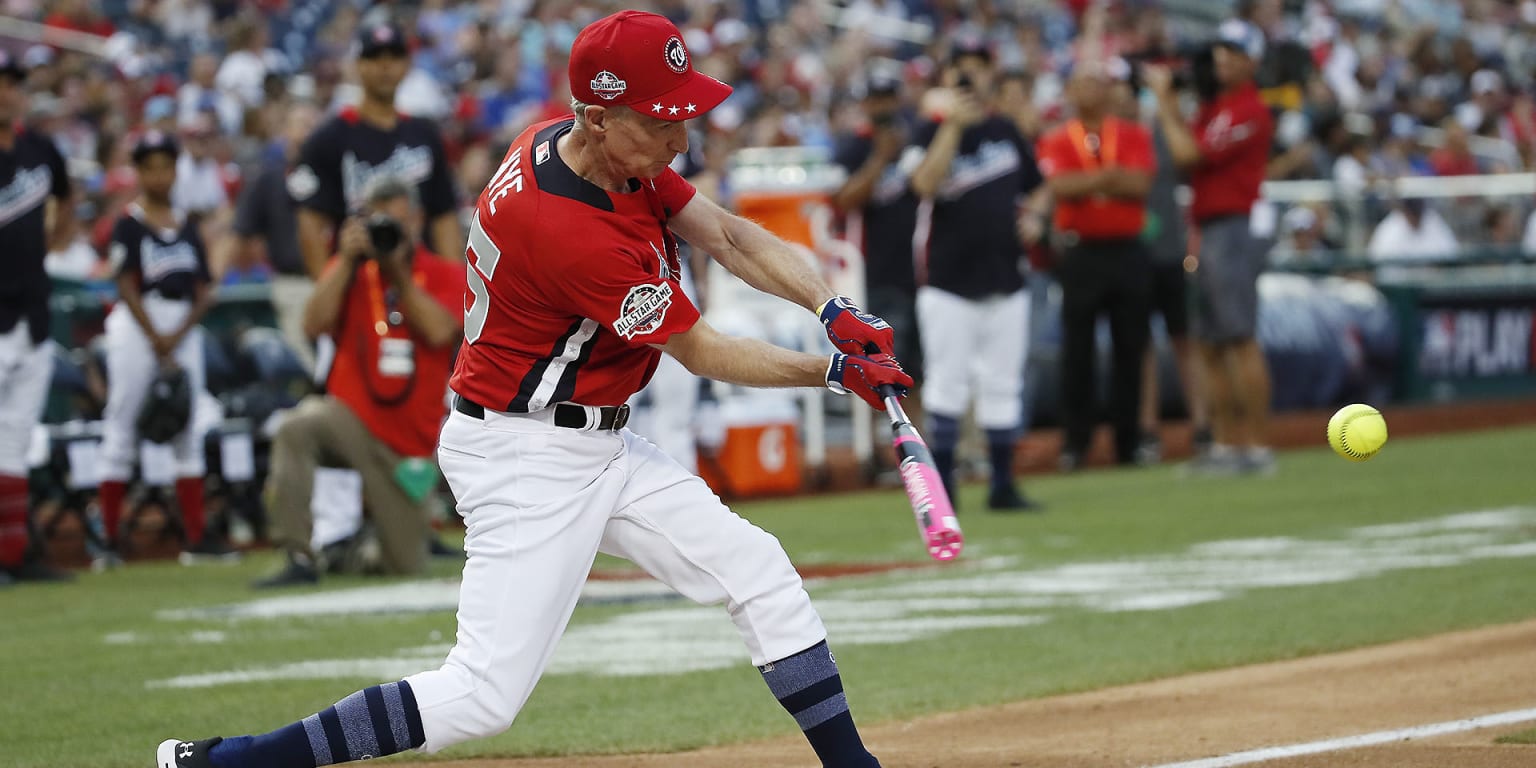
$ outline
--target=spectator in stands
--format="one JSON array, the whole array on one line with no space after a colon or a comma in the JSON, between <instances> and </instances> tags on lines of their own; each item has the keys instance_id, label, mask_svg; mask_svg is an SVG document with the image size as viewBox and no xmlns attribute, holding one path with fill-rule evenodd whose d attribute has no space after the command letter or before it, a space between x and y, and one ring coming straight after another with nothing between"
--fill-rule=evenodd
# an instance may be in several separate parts
<instances>
[{"instance_id":1,"label":"spectator in stands","mask_svg":"<svg viewBox=\"0 0 1536 768\"><path fill-rule=\"evenodd\" d=\"M832 197L832 202L844 215L846 238L861 249L864 258L865 304L874 315L888 320L896 335L895 352L908 374L921 383L923 362L916 312L917 287L913 247L918 201L909 184L910 167L903 167L900 161L914 134L913 117L902 108L902 83L894 74L877 70L868 76L860 89L863 122L853 134L840 137L834 159L848 173L847 179ZM909 397L905 406L911 419L919 419L916 398Z\"/></svg>"},{"instance_id":2,"label":"spectator in stands","mask_svg":"<svg viewBox=\"0 0 1536 768\"><path fill-rule=\"evenodd\" d=\"M327 381L328 394L309 397L285 417L275 437L267 490L275 544L286 550L287 562L281 571L256 583L259 588L316 583L320 569L311 546L311 501L316 467L327 464L349 467L361 474L364 504L380 540L384 570L393 573L417 573L426 561L430 531L424 500L427 488L408 487L399 468L410 459L431 459L438 429L446 412L446 390L453 354L462 331L463 268L421 246L422 213L415 182L387 176L372 179L362 198L362 211L343 220L336 254L329 260L306 307L305 329L310 336L330 335L338 350Z\"/></svg>"},{"instance_id":3,"label":"spectator in stands","mask_svg":"<svg viewBox=\"0 0 1536 768\"><path fill-rule=\"evenodd\" d=\"M1152 275L1151 262L1142 237L1155 161L1149 132L1139 122L1123 119L1114 112L1112 82L1100 60L1078 62L1066 89L1075 117L1042 137L1038 148L1039 166L1055 204L1053 223L1062 304L1061 379L1062 422L1066 430L1059 465L1068 472L1079 467L1086 456L1095 424L1099 388L1095 383L1097 319L1103 314L1108 319L1112 345L1109 416L1114 428L1116 460L1122 464L1134 463L1140 442L1140 402L1144 356L1148 341Z\"/></svg>"},{"instance_id":4,"label":"spectator in stands","mask_svg":"<svg viewBox=\"0 0 1536 768\"><path fill-rule=\"evenodd\" d=\"M1195 451L1199 454L1209 449L1212 440L1208 410L1200 380L1200 361L1189 332L1189 279L1185 264L1188 254L1188 226L1184 212L1177 199L1177 190L1183 179L1153 114L1149 113L1155 169L1147 199L1147 221L1143 233L1151 265L1151 310L1161 317L1182 386L1185 406L1191 423ZM1159 431L1161 413L1156 349L1149 342L1144 361L1140 405L1141 444L1137 450L1137 460L1146 465L1161 460L1162 446ZM1120 115L1129 120L1143 120L1138 97L1140 80L1127 64L1124 71L1116 75L1115 93Z\"/></svg>"},{"instance_id":5,"label":"spectator in stands","mask_svg":"<svg viewBox=\"0 0 1536 768\"><path fill-rule=\"evenodd\" d=\"M309 370L314 366L312 343L303 330L304 308L315 285L307 270L299 246L295 206L287 184L288 177L297 161L302 143L313 131L319 119L318 111L310 104L296 103L286 112L281 156L271 160L242 191L233 226L236 237L228 241L245 254L245 260L266 262L274 272L271 282L272 302L285 339Z\"/></svg>"},{"instance_id":6,"label":"spectator in stands","mask_svg":"<svg viewBox=\"0 0 1536 768\"><path fill-rule=\"evenodd\" d=\"M370 180L377 175L397 176L414 185L428 217L426 237L432 250L445 258L462 259L465 243L458 216L455 188L439 131L428 119L400 116L395 107L396 92L411 66L407 44L402 32L392 23L367 23L359 32L356 68L362 88L362 102L325 121L302 147L298 166L288 175L288 189L298 205L299 244L308 272L317 278L325 264L334 229L362 202L363 192Z\"/></svg>"},{"instance_id":7,"label":"spectator in stands","mask_svg":"<svg viewBox=\"0 0 1536 768\"><path fill-rule=\"evenodd\" d=\"M1518 253L1522 243L1522 226L1513 207L1508 205L1493 205L1486 210L1482 218L1479 232L1486 233L1486 244L1503 253Z\"/></svg>"},{"instance_id":8,"label":"spectator in stands","mask_svg":"<svg viewBox=\"0 0 1536 768\"><path fill-rule=\"evenodd\" d=\"M172 191L173 204L179 209L206 219L218 216L229 206L228 194L224 182L222 165L214 154L217 130L209 112L199 112L181 124L181 134L184 145L175 174L176 184Z\"/></svg>"},{"instance_id":9,"label":"spectator in stands","mask_svg":"<svg viewBox=\"0 0 1536 768\"><path fill-rule=\"evenodd\" d=\"M219 69L219 58L211 53L198 53L193 56L188 69L187 80L178 89L176 95L176 116L178 124L190 124L199 116L211 108L222 131L231 132L238 130L241 124L243 109L237 97L231 93L221 92L216 86L216 79Z\"/></svg>"},{"instance_id":10,"label":"spectator in stands","mask_svg":"<svg viewBox=\"0 0 1536 768\"><path fill-rule=\"evenodd\" d=\"M247 110L258 107L264 102L263 86L269 70L266 54L268 35L265 19L259 15L238 17L230 22L227 40L229 50L219 67L214 79L215 86L219 92L233 96Z\"/></svg>"},{"instance_id":11,"label":"spectator in stands","mask_svg":"<svg viewBox=\"0 0 1536 768\"><path fill-rule=\"evenodd\" d=\"M1170 70L1164 67L1146 67L1144 75L1158 102L1159 123L1175 162L1188 170L1194 197L1190 213L1200 230L1201 244L1196 279L1198 286L1197 323L1211 407L1214 442L1210 451L1190 465L1196 472L1216 474L1268 474L1276 467L1268 442L1270 382L1266 361L1257 341L1257 279L1265 266L1273 222L1253 217L1267 167L1273 124L1254 83L1254 70L1264 51L1262 34L1248 23L1234 19L1221 24L1213 54L1219 94L1203 103L1193 125L1186 125Z\"/></svg>"},{"instance_id":12,"label":"spectator in stands","mask_svg":"<svg viewBox=\"0 0 1536 768\"><path fill-rule=\"evenodd\" d=\"M1376 179L1371 167L1370 139L1363 135L1351 132L1344 145L1344 152L1335 160L1332 171L1332 177L1339 195L1348 198L1356 198L1364 194Z\"/></svg>"},{"instance_id":13,"label":"spectator in stands","mask_svg":"<svg viewBox=\"0 0 1536 768\"><path fill-rule=\"evenodd\" d=\"M1371 159L1371 170L1378 178L1391 179L1407 177L1434 175L1426 157L1419 150L1417 146L1419 125L1411 115L1400 113L1389 118L1387 135L1379 151Z\"/></svg>"},{"instance_id":14,"label":"spectator in stands","mask_svg":"<svg viewBox=\"0 0 1536 768\"><path fill-rule=\"evenodd\" d=\"M1440 123L1443 135L1442 144L1429 155L1429 164L1435 176L1475 175L1484 172L1476 156L1471 152L1469 132L1465 126L1453 117L1447 117Z\"/></svg>"},{"instance_id":15,"label":"spectator in stands","mask_svg":"<svg viewBox=\"0 0 1536 768\"><path fill-rule=\"evenodd\" d=\"M1438 212L1427 206L1423 198L1406 198L1399 201L1392 212L1375 227L1367 249L1372 260L1380 262L1422 261L1455 258L1460 246L1452 230ZM1403 274L1401 269L1384 268L1378 270L1378 276L1388 277Z\"/></svg>"},{"instance_id":16,"label":"spectator in stands","mask_svg":"<svg viewBox=\"0 0 1536 768\"><path fill-rule=\"evenodd\" d=\"M1324 260L1333 249L1324 234L1324 222L1314 206L1303 204L1290 208L1281 219L1281 238L1271 255L1272 263L1289 267L1308 267L1325 266Z\"/></svg>"},{"instance_id":17,"label":"spectator in stands","mask_svg":"<svg viewBox=\"0 0 1536 768\"><path fill-rule=\"evenodd\" d=\"M992 112L995 87L992 52L982 40L963 38L956 42L945 75L947 88L932 94L930 108L941 117L920 127L914 144L919 150L910 182L915 194L932 205L925 285L917 293L917 311L925 366L924 405L929 415L929 440L938 469L952 499L958 499L954 470L961 420L975 401L977 422L985 430L992 475L987 507L996 510L1026 510L1035 506L1019 492L1013 478L1013 455L1022 420L1024 366L1027 358L1029 299L1020 265L1025 229L1038 236L1043 188L1032 150L1010 118Z\"/></svg>"},{"instance_id":18,"label":"spectator in stands","mask_svg":"<svg viewBox=\"0 0 1536 768\"><path fill-rule=\"evenodd\" d=\"M915 305L917 291L912 243L918 204L909 184L910 169L899 162L913 135L912 116L902 109L902 82L889 73L875 72L863 83L861 105L865 122L854 134L841 137L834 160L849 173L846 182L832 195L832 202L844 214L847 238L861 248L865 261L866 305L871 313L886 319L897 332L896 353L905 370L919 381L922 364L921 348L918 341Z\"/></svg>"}]
</instances>

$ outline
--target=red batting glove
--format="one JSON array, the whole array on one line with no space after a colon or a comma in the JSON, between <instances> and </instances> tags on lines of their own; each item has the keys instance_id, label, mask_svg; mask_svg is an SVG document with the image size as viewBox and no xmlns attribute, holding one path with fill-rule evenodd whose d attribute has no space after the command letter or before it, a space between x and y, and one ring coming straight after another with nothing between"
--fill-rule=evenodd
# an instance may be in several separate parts
<instances>
[{"instance_id":1,"label":"red batting glove","mask_svg":"<svg viewBox=\"0 0 1536 768\"><path fill-rule=\"evenodd\" d=\"M884 411L886 407L880 388L887 385L894 386L898 397L905 396L914 384L913 379L900 368L893 358L887 355L877 354L868 357L840 354L833 354L831 358L826 378L828 388L838 394L855 394L877 410Z\"/></svg>"},{"instance_id":2,"label":"red batting glove","mask_svg":"<svg viewBox=\"0 0 1536 768\"><path fill-rule=\"evenodd\" d=\"M890 325L881 318L863 311L852 300L842 296L837 296L824 303L818 314L830 340L837 349L846 354L860 356L878 354L893 356L894 333Z\"/></svg>"}]
</instances>

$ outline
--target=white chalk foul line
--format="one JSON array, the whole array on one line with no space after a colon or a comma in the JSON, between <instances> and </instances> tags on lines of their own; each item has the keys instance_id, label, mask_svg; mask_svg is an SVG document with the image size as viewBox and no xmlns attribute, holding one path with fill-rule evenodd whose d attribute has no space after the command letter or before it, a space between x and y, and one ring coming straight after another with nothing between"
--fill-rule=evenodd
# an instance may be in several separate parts
<instances>
[{"instance_id":1,"label":"white chalk foul line","mask_svg":"<svg viewBox=\"0 0 1536 768\"><path fill-rule=\"evenodd\" d=\"M1536 708L1499 713L1465 719L1299 744L1258 749L1229 754L1224 756L1160 765L1153 768L1221 768L1377 745L1401 741L1429 738L1442 735L1536 720Z\"/></svg>"}]
</instances>

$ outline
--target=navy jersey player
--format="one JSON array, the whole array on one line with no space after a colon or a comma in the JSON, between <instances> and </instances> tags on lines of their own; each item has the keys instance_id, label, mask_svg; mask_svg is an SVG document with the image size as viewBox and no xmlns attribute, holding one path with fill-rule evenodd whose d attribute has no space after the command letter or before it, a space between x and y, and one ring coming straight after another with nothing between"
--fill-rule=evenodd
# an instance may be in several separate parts
<instances>
[{"instance_id":1,"label":"navy jersey player","mask_svg":"<svg viewBox=\"0 0 1536 768\"><path fill-rule=\"evenodd\" d=\"M202 391L205 376L200 321L212 304L206 249L199 234L196 218L172 206L170 193L176 177L177 142L162 131L149 131L137 140L131 155L139 178L140 194L113 227L109 256L116 267L119 300L106 321L108 396L104 415L99 494L103 520L109 540L117 540L127 482L132 478L140 443L135 424L151 385L161 367L181 367L194 394ZM177 462L175 492L182 518L186 551L196 554L224 554L221 543L205 538L203 504L205 464L202 442L190 423L172 442Z\"/></svg>"},{"instance_id":2,"label":"navy jersey player","mask_svg":"<svg viewBox=\"0 0 1536 768\"><path fill-rule=\"evenodd\" d=\"M51 245L62 245L73 228L70 182L62 156L49 137L16 128L25 105L25 71L14 55L0 48L0 242L5 245L0 251L0 315L0 581L63 578L64 574L42 565L34 556L28 533L29 502L27 448L45 405L52 368L49 303L51 284L43 264Z\"/></svg>"}]
</instances>

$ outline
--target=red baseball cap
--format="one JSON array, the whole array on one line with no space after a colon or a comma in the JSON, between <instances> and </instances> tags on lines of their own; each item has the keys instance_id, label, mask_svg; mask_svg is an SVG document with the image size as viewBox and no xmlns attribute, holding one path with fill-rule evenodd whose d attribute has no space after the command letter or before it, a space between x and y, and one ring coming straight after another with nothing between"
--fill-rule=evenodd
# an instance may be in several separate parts
<instances>
[{"instance_id":1,"label":"red baseball cap","mask_svg":"<svg viewBox=\"0 0 1536 768\"><path fill-rule=\"evenodd\" d=\"M630 106L640 113L677 122L699 116L719 105L732 93L732 87L696 71L680 31L664 16L627 9L600 19L584 27L573 42L568 70L571 92L576 100L586 104Z\"/></svg>"}]
</instances>

